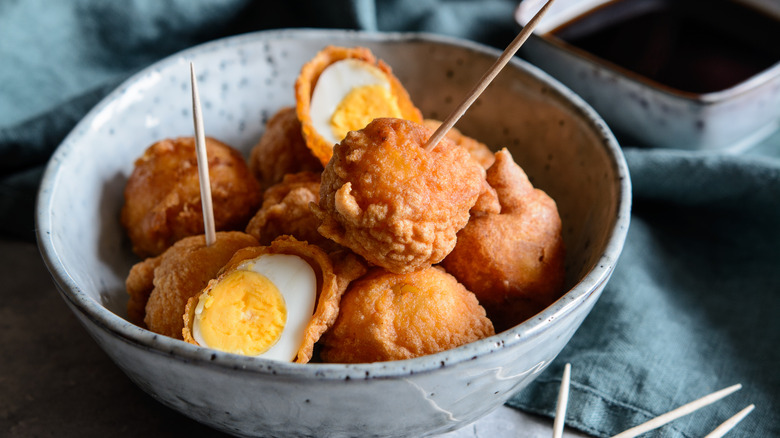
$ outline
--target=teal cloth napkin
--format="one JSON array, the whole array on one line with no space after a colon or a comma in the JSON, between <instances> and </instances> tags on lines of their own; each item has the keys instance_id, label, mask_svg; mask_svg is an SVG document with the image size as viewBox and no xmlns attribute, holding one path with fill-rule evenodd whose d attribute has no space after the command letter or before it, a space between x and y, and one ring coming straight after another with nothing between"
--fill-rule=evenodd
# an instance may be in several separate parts
<instances>
[{"instance_id":1,"label":"teal cloth napkin","mask_svg":"<svg viewBox=\"0 0 780 438\"><path fill-rule=\"evenodd\" d=\"M761 146L739 155L628 147L624 148L634 187L634 212L623 255L598 304L563 352L536 382L510 400L509 405L531 412L553 415L563 363L572 363L572 385L567 424L598 436L609 436L715 390L741 382L745 388L725 400L666 426L653 436L698 438L751 402L757 408L729 437L780 437L780 379L776 364L780 363L780 309L776 300L780 292L780 135L776 135ZM348 0L281 2L254 2L247 0L135 0L122 2L31 0L0 3L0 200L0 236L34 240L33 202L43 167L54 149L80 118L109 91L135 71L171 53L211 39L254 30L289 27L324 27L384 31L425 31L466 38L503 49L519 30L513 20L514 0L469 1L423 0Z\"/></svg>"},{"instance_id":2,"label":"teal cloth napkin","mask_svg":"<svg viewBox=\"0 0 780 438\"><path fill-rule=\"evenodd\" d=\"M598 436L610 436L722 388L741 382L744 389L717 403L671 423L651 436L674 437L703 437L722 422L753 402L757 408L728 437L780 437L779 399L780 393L779 353L780 310L780 160L767 156L740 156L679 151L624 148L633 183L633 211L627 241L615 271L596 306L558 358L531 387L512 398L509 405L545 415L553 415L564 363L572 364L572 379L567 424ZM780 153L780 134L766 143L767 147Z\"/></svg>"}]
</instances>

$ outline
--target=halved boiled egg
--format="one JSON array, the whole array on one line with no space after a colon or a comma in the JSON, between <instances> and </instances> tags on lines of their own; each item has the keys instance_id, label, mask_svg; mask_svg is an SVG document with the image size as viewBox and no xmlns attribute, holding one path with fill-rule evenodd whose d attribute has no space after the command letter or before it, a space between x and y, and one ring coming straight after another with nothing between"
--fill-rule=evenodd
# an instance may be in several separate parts
<instances>
[{"instance_id":1,"label":"halved boiled egg","mask_svg":"<svg viewBox=\"0 0 780 438\"><path fill-rule=\"evenodd\" d=\"M407 92L385 63L378 61L367 48L347 48L328 46L303 67L296 83L296 110L307 145L325 166L332 155L332 147L344 139L349 131L362 129L375 118L386 117L401 118L422 123L421 113L412 103Z\"/></svg>"},{"instance_id":2,"label":"halved boiled egg","mask_svg":"<svg viewBox=\"0 0 780 438\"><path fill-rule=\"evenodd\" d=\"M314 345L334 323L339 312L340 299L350 282L367 272L364 263L350 253L339 251L329 254L319 247L289 236L280 236L268 246L256 246L239 249L222 269L221 274L197 295L188 300L184 315L183 339L189 343L233 353L300 363L309 362L313 355Z\"/></svg>"},{"instance_id":3,"label":"halved boiled egg","mask_svg":"<svg viewBox=\"0 0 780 438\"><path fill-rule=\"evenodd\" d=\"M227 352L292 362L303 343L307 326L312 319L317 299L317 278L311 266L299 256L286 254L264 254L256 258L244 261L204 291L198 298L192 326L192 336L199 345Z\"/></svg>"},{"instance_id":4,"label":"halved boiled egg","mask_svg":"<svg viewBox=\"0 0 780 438\"><path fill-rule=\"evenodd\" d=\"M312 95L310 113L313 126L320 135L333 144L340 142L349 131L362 129L375 118L384 117L401 118L401 112L386 75L376 67L363 61L354 59L345 59L330 65L321 74Z\"/></svg>"}]
</instances>

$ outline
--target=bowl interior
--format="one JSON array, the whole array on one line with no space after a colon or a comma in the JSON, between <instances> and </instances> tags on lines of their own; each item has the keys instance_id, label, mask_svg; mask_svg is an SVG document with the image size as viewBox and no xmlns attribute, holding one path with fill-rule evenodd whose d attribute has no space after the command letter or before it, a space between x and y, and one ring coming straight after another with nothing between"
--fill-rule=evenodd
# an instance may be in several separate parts
<instances>
[{"instance_id":1,"label":"bowl interior","mask_svg":"<svg viewBox=\"0 0 780 438\"><path fill-rule=\"evenodd\" d=\"M152 143L162 138L193 135L188 62L193 61L198 75L206 133L242 150L246 155L263 133L265 122L281 107L294 105L293 85L301 66L326 44L367 47L390 65L426 117L444 119L494 61L498 52L477 45L428 36L361 34L337 31L278 31L246 35L218 41L177 54L137 74L109 96L74 129L55 154L42 183L37 216L41 249L52 273L69 298L86 306L95 318L111 320L106 310L123 319L127 297L124 282L131 265L137 261L118 221L123 189L135 159ZM605 125L578 97L523 61L513 60L456 126L463 132L497 149L507 147L537 187L544 189L557 201L562 219L567 253L567 289L572 287L594 270L609 247L618 252L626 233L615 229L619 217L627 213L627 171L618 147ZM601 277L612 268L601 266Z\"/></svg>"}]
</instances>

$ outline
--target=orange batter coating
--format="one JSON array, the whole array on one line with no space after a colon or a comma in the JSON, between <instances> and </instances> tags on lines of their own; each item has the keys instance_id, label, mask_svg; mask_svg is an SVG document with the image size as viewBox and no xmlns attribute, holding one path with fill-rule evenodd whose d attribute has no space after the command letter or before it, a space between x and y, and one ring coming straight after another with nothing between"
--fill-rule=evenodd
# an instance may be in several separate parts
<instances>
[{"instance_id":1,"label":"orange batter coating","mask_svg":"<svg viewBox=\"0 0 780 438\"><path fill-rule=\"evenodd\" d=\"M462 134L459 130L453 127L447 132L446 137L459 146L464 147L475 160L486 169L490 167L495 160L493 152L483 143L475 139ZM433 131L439 128L442 122L434 119L425 119L422 124Z\"/></svg>"},{"instance_id":2,"label":"orange batter coating","mask_svg":"<svg viewBox=\"0 0 780 438\"><path fill-rule=\"evenodd\" d=\"M211 246L206 246L204 235L192 236L181 239L159 256L147 259L133 266L126 280L126 289L130 297L128 303L128 314L130 321L142 326L146 326L151 331L178 339L182 339L183 322L182 317L188 299L202 290L239 249L259 245L255 238L242 232L216 232L216 242Z\"/></svg>"},{"instance_id":3,"label":"orange batter coating","mask_svg":"<svg viewBox=\"0 0 780 438\"><path fill-rule=\"evenodd\" d=\"M333 157L323 172L319 205L312 205L312 209L321 221L319 233L363 256L368 262L396 273L405 273L425 268L442 260L455 246L457 232L468 223L469 212L483 189L485 170L470 157L467 151L445 139L429 152L422 147L433 132L419 124L400 119L376 119L360 131L353 131L335 148Z\"/></svg>"},{"instance_id":4,"label":"orange batter coating","mask_svg":"<svg viewBox=\"0 0 780 438\"><path fill-rule=\"evenodd\" d=\"M543 191L534 188L521 168L514 162L510 153L504 149L496 154L496 162L487 172L487 181L495 190L501 209L500 214L491 213L473 214L467 226L458 233L458 241L456 247L442 263L445 268L476 295L498 330L503 330L521 322L555 301L563 293L564 269L564 246L561 234L561 222L555 202Z\"/></svg>"},{"instance_id":5,"label":"orange batter coating","mask_svg":"<svg viewBox=\"0 0 780 438\"><path fill-rule=\"evenodd\" d=\"M303 66L295 84L296 111L298 118L302 124L303 136L309 148L315 156L319 158L322 164L326 165L332 156L334 145L317 132L310 117L311 98L318 80L323 71L333 63L347 59L359 60L375 66L385 74L389 82L392 94L396 97L397 103L403 118L419 123L423 120L421 112L413 105L408 93L398 79L394 76L390 67L385 63L374 56L369 49L361 47L347 48L328 45Z\"/></svg>"},{"instance_id":6,"label":"orange batter coating","mask_svg":"<svg viewBox=\"0 0 780 438\"><path fill-rule=\"evenodd\" d=\"M121 222L127 231L135 253L141 257L159 255L174 243L184 237L204 233L204 227L194 138L190 137L163 140L151 145L135 163L134 169L127 182L124 193L125 200L121 213ZM220 231L244 229L248 221L260 205L262 195L259 184L251 174L241 154L231 147L212 138L206 138L206 145L216 229Z\"/></svg>"},{"instance_id":7,"label":"orange batter coating","mask_svg":"<svg viewBox=\"0 0 780 438\"><path fill-rule=\"evenodd\" d=\"M293 107L286 107L278 111L267 123L265 133L251 151L249 161L249 167L254 175L265 189L281 181L286 174L307 171L321 173L323 166L307 147L302 134L300 122Z\"/></svg>"},{"instance_id":8,"label":"orange batter coating","mask_svg":"<svg viewBox=\"0 0 780 438\"><path fill-rule=\"evenodd\" d=\"M449 349L493 335L494 328L475 296L453 277L437 267L431 267L423 270L405 274L395 274L376 268L350 286L341 301L341 310L334 326L323 338L321 357L325 362L348 363L363 363L406 359L435 353Z\"/></svg>"},{"instance_id":9,"label":"orange batter coating","mask_svg":"<svg viewBox=\"0 0 780 438\"><path fill-rule=\"evenodd\" d=\"M138 326L145 327L144 319L146 315L146 306L150 295L154 288L155 269L159 266L162 260L162 256L148 258L141 262L135 264L131 269L125 282L127 292L129 296L127 306L128 320Z\"/></svg>"},{"instance_id":10,"label":"orange batter coating","mask_svg":"<svg viewBox=\"0 0 780 438\"><path fill-rule=\"evenodd\" d=\"M261 245L270 245L273 240L282 235L290 235L298 239L319 246L328 252L341 248L338 244L320 234L317 230L319 221L310 208L309 204L318 202L320 189L320 174L309 172L285 175L283 181L270 187L265 191L263 205L249 222L246 232L257 238Z\"/></svg>"},{"instance_id":11,"label":"orange batter coating","mask_svg":"<svg viewBox=\"0 0 780 438\"><path fill-rule=\"evenodd\" d=\"M317 302L312 319L307 326L304 341L298 351L295 362L306 363L312 359L314 345L320 338L334 323L338 315L341 298L350 283L365 274L367 269L364 263L353 254L345 252L337 252L329 256L321 248L297 240L289 236L283 236L266 246L251 247L239 250L226 264L219 277L210 282L203 291L192 296L187 303L185 311L179 317L184 326L183 335L186 342L197 344L192 333L198 299L199 295L215 285L223 278L236 270L243 261L256 258L266 254L286 254L298 256L307 262L313 269L317 278Z\"/></svg>"}]
</instances>

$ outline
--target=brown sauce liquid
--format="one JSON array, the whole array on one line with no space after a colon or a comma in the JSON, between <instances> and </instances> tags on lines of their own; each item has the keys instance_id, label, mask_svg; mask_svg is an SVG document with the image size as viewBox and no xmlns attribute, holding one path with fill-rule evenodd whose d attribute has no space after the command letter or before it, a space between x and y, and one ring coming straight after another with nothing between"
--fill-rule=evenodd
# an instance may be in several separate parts
<instances>
[{"instance_id":1,"label":"brown sauce liquid","mask_svg":"<svg viewBox=\"0 0 780 438\"><path fill-rule=\"evenodd\" d=\"M705 93L719 91L732 87L780 61L780 21L746 5L727 0L618 0L607 4L550 32L567 43L654 81L679 90L692 93Z\"/></svg>"}]
</instances>

